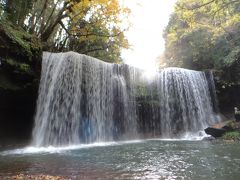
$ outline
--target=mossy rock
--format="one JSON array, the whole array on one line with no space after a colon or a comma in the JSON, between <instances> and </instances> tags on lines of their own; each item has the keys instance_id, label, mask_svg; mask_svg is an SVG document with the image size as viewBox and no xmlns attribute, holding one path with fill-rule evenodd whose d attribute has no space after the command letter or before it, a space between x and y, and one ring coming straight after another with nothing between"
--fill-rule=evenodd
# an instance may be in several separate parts
<instances>
[{"instance_id":1,"label":"mossy rock","mask_svg":"<svg viewBox=\"0 0 240 180\"><path fill-rule=\"evenodd\" d=\"M33 60L39 60L39 56L40 58L42 53L41 48L42 50L41 44L39 40L36 36L28 34L27 32L20 28L19 27L17 28L8 22L1 20L0 21L0 56L3 57L18 57L19 62L20 61L27 62L31 63Z\"/></svg>"},{"instance_id":2,"label":"mossy rock","mask_svg":"<svg viewBox=\"0 0 240 180\"><path fill-rule=\"evenodd\" d=\"M42 51L42 47L39 39L35 36L28 33L21 28L13 26L12 24L6 21L0 20L0 81L0 89L7 90L16 90L23 89L30 86L38 86L38 82L40 78L41 66Z\"/></svg>"},{"instance_id":3,"label":"mossy rock","mask_svg":"<svg viewBox=\"0 0 240 180\"><path fill-rule=\"evenodd\" d=\"M237 122L233 120L232 121L228 121L226 125L227 126L234 130L240 130L240 122Z\"/></svg>"}]
</instances>

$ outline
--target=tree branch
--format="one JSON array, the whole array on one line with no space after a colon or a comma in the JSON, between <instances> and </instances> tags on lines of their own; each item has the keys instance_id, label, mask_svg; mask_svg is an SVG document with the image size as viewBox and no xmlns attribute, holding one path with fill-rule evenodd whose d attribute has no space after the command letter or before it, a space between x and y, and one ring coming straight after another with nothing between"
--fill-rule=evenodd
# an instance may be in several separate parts
<instances>
[{"instance_id":1,"label":"tree branch","mask_svg":"<svg viewBox=\"0 0 240 180\"><path fill-rule=\"evenodd\" d=\"M214 2L214 1L218 1L216 0L212 0L210 1L205 3L197 6L190 7L185 4L184 5L180 5L179 3L175 4L182 9L193 10L198 9L205 6L210 4Z\"/></svg>"},{"instance_id":2,"label":"tree branch","mask_svg":"<svg viewBox=\"0 0 240 180\"><path fill-rule=\"evenodd\" d=\"M67 34L71 36L76 37L87 36L85 37L89 36L93 36L106 37L116 37L123 33L125 30L125 29L122 31L116 34L111 35L103 34L98 34L94 33L84 34L76 33L78 34L72 34L65 26L61 20L59 23L64 30L65 30Z\"/></svg>"},{"instance_id":3,"label":"tree branch","mask_svg":"<svg viewBox=\"0 0 240 180\"><path fill-rule=\"evenodd\" d=\"M79 36L87 36L85 37L89 36L93 36L106 37L116 37L123 33L125 30L122 31L116 34L111 35L103 34L98 34L92 33L86 34L82 34ZM77 34L76 36L78 36Z\"/></svg>"},{"instance_id":4,"label":"tree branch","mask_svg":"<svg viewBox=\"0 0 240 180\"><path fill-rule=\"evenodd\" d=\"M45 1L41 10L40 14L39 14L37 18L36 16L36 20L33 26L34 28L35 30L35 28L42 16L45 11L47 6L48 0L45 0Z\"/></svg>"},{"instance_id":5,"label":"tree branch","mask_svg":"<svg viewBox=\"0 0 240 180\"><path fill-rule=\"evenodd\" d=\"M65 30L67 34L72 36L72 35L69 31L65 26L61 20L59 23L61 27Z\"/></svg>"},{"instance_id":6,"label":"tree branch","mask_svg":"<svg viewBox=\"0 0 240 180\"><path fill-rule=\"evenodd\" d=\"M41 34L41 38L42 42L46 42L51 35L55 28L61 21L64 18L68 16L65 14L64 13L69 6L68 7L69 1L68 1L66 2L65 2L63 7L62 8L58 13L55 20L47 27L46 28Z\"/></svg>"},{"instance_id":7,"label":"tree branch","mask_svg":"<svg viewBox=\"0 0 240 180\"><path fill-rule=\"evenodd\" d=\"M53 14L56 9L57 6L59 2L59 0L58 0L52 10L51 13L48 18L46 23L45 24L44 28L43 26L39 33L40 34L41 32L45 32L44 31L48 25L50 21L52 18Z\"/></svg>"},{"instance_id":8,"label":"tree branch","mask_svg":"<svg viewBox=\"0 0 240 180\"><path fill-rule=\"evenodd\" d=\"M225 4L222 5L224 6L222 6L211 15L214 17L215 17L218 12L227 7L231 4L234 3L238 2L239 4L239 0L235 0L231 1Z\"/></svg>"}]
</instances>

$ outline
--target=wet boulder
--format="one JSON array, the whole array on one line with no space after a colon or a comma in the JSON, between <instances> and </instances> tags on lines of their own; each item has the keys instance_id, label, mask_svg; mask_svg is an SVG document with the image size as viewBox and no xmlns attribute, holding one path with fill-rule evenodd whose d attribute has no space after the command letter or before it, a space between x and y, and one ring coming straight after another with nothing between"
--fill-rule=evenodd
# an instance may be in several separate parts
<instances>
[{"instance_id":1,"label":"wet boulder","mask_svg":"<svg viewBox=\"0 0 240 180\"><path fill-rule=\"evenodd\" d=\"M206 134L210 135L216 138L218 137L222 137L225 133L229 132L238 131L240 130L240 122L236 122L235 120L228 120L230 121L226 121L219 123L218 123L212 126L207 128L204 130Z\"/></svg>"},{"instance_id":2,"label":"wet boulder","mask_svg":"<svg viewBox=\"0 0 240 180\"><path fill-rule=\"evenodd\" d=\"M209 127L204 130L206 134L210 135L216 138L218 137L222 137L225 132L226 134L227 130L223 128L219 128Z\"/></svg>"}]
</instances>

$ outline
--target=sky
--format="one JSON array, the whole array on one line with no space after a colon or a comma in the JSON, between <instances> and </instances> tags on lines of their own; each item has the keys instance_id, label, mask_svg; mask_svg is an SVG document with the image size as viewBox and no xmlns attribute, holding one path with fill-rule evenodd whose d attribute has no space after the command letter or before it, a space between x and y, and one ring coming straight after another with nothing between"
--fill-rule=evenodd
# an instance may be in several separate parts
<instances>
[{"instance_id":1,"label":"sky","mask_svg":"<svg viewBox=\"0 0 240 180\"><path fill-rule=\"evenodd\" d=\"M128 7L132 10L129 19L132 25L127 33L126 31L126 36L131 46L131 49L122 51L122 55L124 62L130 65L143 69L153 71L156 67L155 62L156 58L164 52L164 39L162 38L162 34L164 29L168 23L170 15L173 11L176 0L122 0L123 5Z\"/></svg>"}]
</instances>

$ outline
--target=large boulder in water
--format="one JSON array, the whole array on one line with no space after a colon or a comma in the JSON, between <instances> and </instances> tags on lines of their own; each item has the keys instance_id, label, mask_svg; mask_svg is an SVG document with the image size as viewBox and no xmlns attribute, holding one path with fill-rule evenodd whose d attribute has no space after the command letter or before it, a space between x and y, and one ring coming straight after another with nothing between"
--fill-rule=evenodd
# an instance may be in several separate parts
<instances>
[{"instance_id":1,"label":"large boulder in water","mask_svg":"<svg viewBox=\"0 0 240 180\"><path fill-rule=\"evenodd\" d=\"M214 126L209 127L204 130L206 134L210 135L216 138L218 137L222 137L225 132L226 134L226 132L231 130L231 128L227 125L231 122L229 121L223 121L225 122L221 122L213 125Z\"/></svg>"},{"instance_id":2,"label":"large boulder in water","mask_svg":"<svg viewBox=\"0 0 240 180\"><path fill-rule=\"evenodd\" d=\"M218 128L209 127L204 130L206 134L210 135L216 138L219 137L223 136L224 133L227 132L226 130L222 128L218 129Z\"/></svg>"},{"instance_id":3,"label":"large boulder in water","mask_svg":"<svg viewBox=\"0 0 240 180\"><path fill-rule=\"evenodd\" d=\"M240 129L240 122L237 122L233 120L229 120L229 121L222 122L214 125L215 126L209 127L204 130L206 134L208 134L216 138L218 137L222 137L226 132L239 131Z\"/></svg>"}]
</instances>

